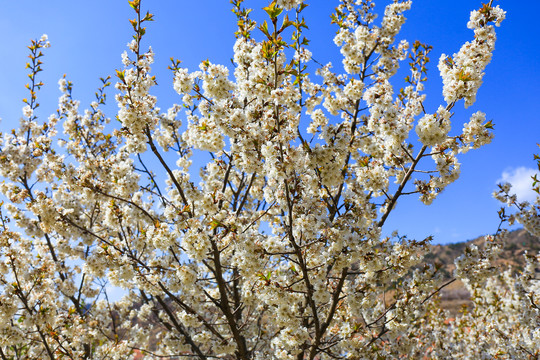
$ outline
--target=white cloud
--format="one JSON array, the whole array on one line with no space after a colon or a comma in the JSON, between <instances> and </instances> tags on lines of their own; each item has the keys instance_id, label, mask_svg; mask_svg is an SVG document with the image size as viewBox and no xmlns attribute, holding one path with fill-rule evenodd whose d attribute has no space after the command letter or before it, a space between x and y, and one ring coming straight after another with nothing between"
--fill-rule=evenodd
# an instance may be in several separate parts
<instances>
[{"instance_id":1,"label":"white cloud","mask_svg":"<svg viewBox=\"0 0 540 360\"><path fill-rule=\"evenodd\" d=\"M531 177L536 174L537 174L537 170L531 168L523 167L519 167L517 168L510 168L503 172L500 179L497 180L497 183L507 182L512 185L511 193L516 194L518 201L527 201L531 202L535 199L537 195L532 189L532 181Z\"/></svg>"}]
</instances>

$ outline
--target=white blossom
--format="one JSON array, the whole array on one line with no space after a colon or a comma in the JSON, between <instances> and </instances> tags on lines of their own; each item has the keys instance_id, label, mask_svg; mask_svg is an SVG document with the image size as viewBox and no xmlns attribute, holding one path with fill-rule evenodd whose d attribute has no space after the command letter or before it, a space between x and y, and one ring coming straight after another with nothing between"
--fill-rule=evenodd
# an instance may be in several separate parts
<instances>
[{"instance_id":1,"label":"white blossom","mask_svg":"<svg viewBox=\"0 0 540 360\"><path fill-rule=\"evenodd\" d=\"M162 112L152 91L158 82L151 72L155 54L141 45L151 13L132 23L135 33L122 56L114 88L118 109L111 122L104 111L106 80L87 110L72 95L73 84L64 77L57 82L61 92L57 112L45 120L37 119L36 102L27 102L18 128L0 137L0 190L3 201L0 210L0 353L2 358L126 359L187 357L237 359L280 359L515 358L538 356L540 288L534 278L538 258L527 254L527 265L519 277L492 267L504 240L504 232L487 238L483 245L469 247L455 262L454 276L465 284L473 302L469 312L453 320L433 300L446 284L437 267L424 263L430 239L410 240L396 232L385 238L386 221L405 196L415 193L428 205L461 174L460 155L492 141L492 123L478 110L463 127L455 125L452 109L459 100L472 105L494 48L495 29L505 17L504 10L486 5L472 14L468 25L476 35L452 57L443 55L439 63L446 103L427 110L424 81L430 46L399 39L411 1L394 1L386 6L381 20L376 22L375 4L369 0L341 0L332 19L338 26L334 41L339 48L344 71L320 63L303 40L302 0L278 0L266 10L277 7L277 25L294 25L287 30L265 31L237 1L233 3L238 22L231 67L205 61L193 72L173 61L173 85L179 99ZM533 234L540 234L538 199L534 204L519 203L508 185L501 185L495 197L517 210L507 218L519 222ZM402 90L394 78L405 60L411 70ZM38 49L49 47L46 35L32 43ZM121 300L111 299L112 285L121 289ZM131 5L141 15L140 3L132 0ZM32 80L40 71L30 66Z\"/></svg>"}]
</instances>

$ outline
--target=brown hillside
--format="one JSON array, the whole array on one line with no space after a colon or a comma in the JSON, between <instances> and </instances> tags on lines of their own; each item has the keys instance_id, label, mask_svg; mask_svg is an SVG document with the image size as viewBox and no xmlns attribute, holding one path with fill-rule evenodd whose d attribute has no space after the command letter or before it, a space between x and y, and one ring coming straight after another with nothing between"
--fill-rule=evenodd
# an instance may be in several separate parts
<instances>
[{"instance_id":1,"label":"brown hillside","mask_svg":"<svg viewBox=\"0 0 540 360\"><path fill-rule=\"evenodd\" d=\"M525 251L534 254L540 252L540 238L533 236L523 229L519 229L508 233L505 239L503 250L493 265L503 268L510 267L516 271L522 270L525 263L523 255ZM482 247L484 240L484 235L475 239L464 242L441 245L433 245L430 253L426 256L426 260L431 263L442 265L441 269L447 278L451 278L455 268L454 264L454 260L462 254L466 246L472 243ZM469 304L469 293L460 281L456 281L441 291L441 305L456 315L460 308Z\"/></svg>"}]
</instances>

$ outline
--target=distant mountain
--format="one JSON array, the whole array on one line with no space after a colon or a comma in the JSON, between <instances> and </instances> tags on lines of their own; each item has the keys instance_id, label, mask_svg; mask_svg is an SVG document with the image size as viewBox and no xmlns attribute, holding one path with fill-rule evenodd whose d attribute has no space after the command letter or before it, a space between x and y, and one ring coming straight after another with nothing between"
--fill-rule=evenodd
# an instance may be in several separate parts
<instances>
[{"instance_id":1,"label":"distant mountain","mask_svg":"<svg viewBox=\"0 0 540 360\"><path fill-rule=\"evenodd\" d=\"M523 255L526 250L532 254L537 254L540 250L540 238L533 236L523 229L519 229L508 233L505 239L503 249L495 261L494 265L503 268L511 267L513 270L518 271L522 270L525 264ZM485 240L484 235L475 239L464 242L441 245L432 245L432 250L425 258L428 262L441 265L441 270L450 279L455 268L454 260L461 255L466 247L472 243L482 247ZM441 305L456 315L460 308L469 304L469 293L460 281L456 281L441 291Z\"/></svg>"},{"instance_id":2,"label":"distant mountain","mask_svg":"<svg viewBox=\"0 0 540 360\"><path fill-rule=\"evenodd\" d=\"M523 255L525 251L535 254L540 251L540 238L533 236L523 229L519 229L508 233L504 241L505 244L495 265L500 266L511 266L517 270L521 270L525 264ZM430 253L426 256L426 260L433 263L438 263L442 265L442 270L450 278L454 269L454 259L461 255L466 247L471 244L475 244L480 247L483 246L485 236L480 236L478 238L464 242L455 243L444 245L433 245Z\"/></svg>"}]
</instances>

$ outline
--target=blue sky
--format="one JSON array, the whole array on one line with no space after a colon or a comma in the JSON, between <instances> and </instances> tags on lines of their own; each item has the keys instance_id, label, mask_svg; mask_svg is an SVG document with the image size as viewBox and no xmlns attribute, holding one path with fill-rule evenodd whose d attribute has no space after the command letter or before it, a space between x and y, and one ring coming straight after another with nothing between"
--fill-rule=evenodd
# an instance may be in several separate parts
<instances>
[{"instance_id":1,"label":"blue sky","mask_svg":"<svg viewBox=\"0 0 540 360\"><path fill-rule=\"evenodd\" d=\"M540 12L540 0L494 1L507 11L507 18L498 30L498 39L492 63L487 67L484 83L478 94L476 105L464 110L462 104L456 106L453 128L458 130L473 112L481 109L495 124L495 141L480 150L470 152L461 157L462 173L459 180L447 188L431 206L423 206L416 197L404 198L390 217L386 227L389 232L396 229L412 238L420 239L433 234L436 244L464 240L495 231L498 223L497 211L501 205L490 196L499 179L511 179L520 190L530 175L526 170L535 167L531 154L540 152L536 144L540 142L540 118L537 108L540 104L540 60L540 44L537 17ZM29 41L47 33L52 45L46 52L41 78L45 84L38 97L41 106L36 113L44 118L55 111L59 93L56 82L65 74L74 84L74 97L80 99L85 109L92 100L100 78L112 74L121 67L121 55L131 38L131 27L127 20L133 17L132 11L125 0L96 0L90 1L54 0L0 1L0 41L2 48L0 59L0 129L4 131L17 126L23 104L21 100L28 95L24 86L28 80L25 66ZM229 66L234 40L235 20L227 0L163 0L157 1L143 0L143 9L154 13L156 21L149 24L143 47L151 45L157 55L153 70L159 84L151 90L158 98L158 104L163 110L180 100L172 88L172 74L167 68L170 57L178 58L191 70L195 70L203 59ZM434 112L442 101L442 84L436 66L440 53L452 54L458 51L462 43L472 39L472 31L466 28L469 12L480 6L480 1L460 0L445 2L430 0L417 0L406 15L408 19L401 36L411 42L417 39L434 47L427 88L426 111ZM341 60L332 39L336 28L330 24L329 14L338 2L327 0L311 0L305 14L310 29L305 33L311 41L313 55L320 63L332 62L338 66ZM108 116L114 117L113 91L109 91ZM247 0L245 5L260 9L265 2L258 0ZM389 1L379 1L379 9Z\"/></svg>"}]
</instances>

